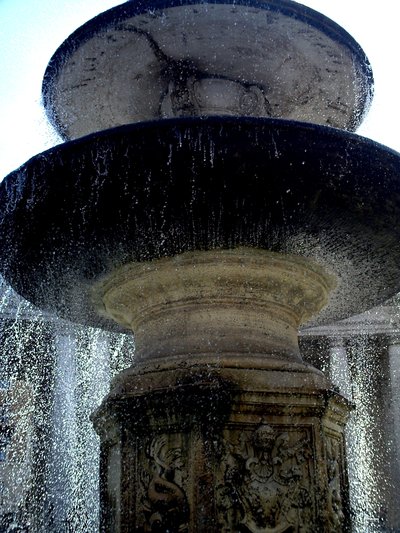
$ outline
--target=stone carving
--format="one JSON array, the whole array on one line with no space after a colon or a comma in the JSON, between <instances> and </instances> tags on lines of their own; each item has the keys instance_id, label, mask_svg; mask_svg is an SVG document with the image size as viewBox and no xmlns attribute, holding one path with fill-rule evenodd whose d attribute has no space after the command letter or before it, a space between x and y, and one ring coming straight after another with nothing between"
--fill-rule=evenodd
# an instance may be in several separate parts
<instances>
[{"instance_id":1,"label":"stone carving","mask_svg":"<svg viewBox=\"0 0 400 533\"><path fill-rule=\"evenodd\" d=\"M220 527L222 532L279 533L287 532L308 533L315 531L315 514L312 495L311 466L312 449L309 435L306 430L286 432L274 429L264 422L252 434L238 430L229 432L229 436L221 444L221 466L217 491L217 504L219 512Z\"/></svg>"},{"instance_id":2,"label":"stone carving","mask_svg":"<svg viewBox=\"0 0 400 533\"><path fill-rule=\"evenodd\" d=\"M182 472L183 464L182 451L180 447L172 447L170 440L171 436L161 435L153 439L147 451L148 459L148 468L143 470L141 477L143 491L142 502L142 514L145 520L143 532L183 533L188 532L189 507L187 498L181 485L183 478Z\"/></svg>"},{"instance_id":3,"label":"stone carving","mask_svg":"<svg viewBox=\"0 0 400 533\"><path fill-rule=\"evenodd\" d=\"M327 510L330 530L339 533L343 530L343 525L344 517L342 500L341 496L340 467L340 460L341 456L340 443L337 439L327 437L326 442L328 485Z\"/></svg>"},{"instance_id":4,"label":"stone carving","mask_svg":"<svg viewBox=\"0 0 400 533\"><path fill-rule=\"evenodd\" d=\"M238 81L221 78L198 77L190 76L186 78L180 76L175 79L170 80L167 93L165 94L161 103L161 116L166 117L172 117L216 114L262 116L271 116L271 107L262 90L257 85L246 85Z\"/></svg>"},{"instance_id":5,"label":"stone carving","mask_svg":"<svg viewBox=\"0 0 400 533\"><path fill-rule=\"evenodd\" d=\"M153 35L133 25L127 24L120 24L117 29L126 32L135 33L138 37L146 40L155 58L159 63L159 67L162 73L163 82L167 84L166 91L161 97L159 111L162 118L172 117L193 116L216 114L240 116L259 116L266 117L271 116L272 112L271 104L268 100L262 87L254 84L245 83L240 80L227 78L219 76L212 77L197 68L193 61L184 59L176 60L166 54Z\"/></svg>"}]
</instances>

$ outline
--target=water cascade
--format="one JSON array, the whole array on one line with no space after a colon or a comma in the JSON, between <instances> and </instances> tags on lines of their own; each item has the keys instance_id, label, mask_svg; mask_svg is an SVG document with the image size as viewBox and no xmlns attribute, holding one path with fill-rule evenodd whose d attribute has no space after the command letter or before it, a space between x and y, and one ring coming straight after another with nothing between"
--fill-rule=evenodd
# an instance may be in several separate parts
<instances>
[{"instance_id":1,"label":"water cascade","mask_svg":"<svg viewBox=\"0 0 400 533\"><path fill-rule=\"evenodd\" d=\"M116 334L135 333L135 363L115 376L109 392L91 418L100 438L100 531L222 532L350 531L351 524L344 430L351 404L322 372L303 361L297 343L300 324L324 325L367 310L400 292L400 154L354 134L371 100L373 75L363 51L343 29L316 12L290 0L130 1L97 16L68 37L51 59L44 78L43 95L47 114L66 142L35 157L7 177L0 187L0 242L2 275L17 293L43 311L88 328L96 328ZM52 445L73 454L79 416L67 393L76 388L82 364L93 381L79 386L94 391L98 375L112 374L99 331L94 360L76 357L69 338L58 337L52 386L60 402ZM86 491L80 463L96 460L83 452L72 475ZM74 487L57 488L57 476L52 475L54 500ZM68 510L70 527L77 529L78 508ZM62 471L55 454L45 468ZM59 532L66 522L50 526Z\"/></svg>"}]
</instances>

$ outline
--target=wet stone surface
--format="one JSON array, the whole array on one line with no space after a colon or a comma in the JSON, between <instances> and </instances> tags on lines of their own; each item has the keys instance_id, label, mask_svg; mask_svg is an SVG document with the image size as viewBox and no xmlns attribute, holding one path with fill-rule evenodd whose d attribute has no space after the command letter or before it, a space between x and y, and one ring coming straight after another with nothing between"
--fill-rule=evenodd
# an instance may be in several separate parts
<instances>
[{"instance_id":1,"label":"wet stone surface","mask_svg":"<svg viewBox=\"0 0 400 533\"><path fill-rule=\"evenodd\" d=\"M321 376L318 388L305 388L301 373L291 370L291 387L280 386L279 373L275 373L275 387L261 389L244 382L239 370L233 379L225 369L197 371L196 377L188 371L177 372L174 379L147 367L145 380L153 392L140 390L144 380L131 375L129 383L123 394L111 394L94 416L95 425L102 439L101 477L102 481L102 531L161 531L182 532L287 531L291 530L333 532L349 531L347 482L345 472L343 427L349 413L347 404L338 394L330 392Z\"/></svg>"},{"instance_id":2,"label":"wet stone surface","mask_svg":"<svg viewBox=\"0 0 400 533\"><path fill-rule=\"evenodd\" d=\"M1 269L6 278L20 294L40 307L77 322L108 328L116 327L96 314L91 299L92 285L119 265L132 261L144 261L189 251L247 246L308 257L317 261L338 279L338 287L319 319L321 323L358 313L384 301L399 290L398 266L400 259L400 155L371 141L329 128L271 119L220 118L181 119L122 127L59 146L34 158L6 178L0 186L0 231Z\"/></svg>"}]
</instances>

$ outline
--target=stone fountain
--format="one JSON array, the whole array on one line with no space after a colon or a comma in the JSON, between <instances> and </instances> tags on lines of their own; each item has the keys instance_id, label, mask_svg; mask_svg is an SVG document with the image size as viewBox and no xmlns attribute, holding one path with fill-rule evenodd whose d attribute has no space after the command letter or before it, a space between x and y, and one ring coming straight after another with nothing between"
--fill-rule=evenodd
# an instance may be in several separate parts
<instances>
[{"instance_id":1,"label":"stone fountain","mask_svg":"<svg viewBox=\"0 0 400 533\"><path fill-rule=\"evenodd\" d=\"M350 527L344 434L349 405L321 372L301 361L296 334L301 323L323 324L358 313L380 303L400 290L400 154L351 133L360 123L372 96L372 75L367 58L352 38L332 21L299 4L288 0L130 1L97 16L72 34L55 53L45 74L43 95L49 117L67 142L30 160L1 183L0 249L2 274L18 293L41 308L73 321L113 331L134 331L136 344L135 364L119 375L92 420L101 438L101 531L220 532L348 531Z\"/></svg>"}]
</instances>

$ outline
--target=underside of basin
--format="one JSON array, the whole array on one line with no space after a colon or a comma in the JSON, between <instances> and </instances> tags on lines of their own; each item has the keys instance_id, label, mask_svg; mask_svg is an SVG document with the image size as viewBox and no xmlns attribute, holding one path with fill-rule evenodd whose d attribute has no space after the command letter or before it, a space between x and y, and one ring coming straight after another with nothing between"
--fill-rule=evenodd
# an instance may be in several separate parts
<instances>
[{"instance_id":1,"label":"underside of basin","mask_svg":"<svg viewBox=\"0 0 400 533\"><path fill-rule=\"evenodd\" d=\"M199 0L153 0L149 2L131 0L98 16L75 31L59 48L50 62L45 75L43 86L44 105L52 122L65 139L75 138L100 130L134 122L182 116L236 115L275 117L317 123L352 130L359 125L371 99L372 91L372 77L370 65L363 51L350 35L328 18L296 2L269 0L215 0L206 3Z\"/></svg>"},{"instance_id":2,"label":"underside of basin","mask_svg":"<svg viewBox=\"0 0 400 533\"><path fill-rule=\"evenodd\" d=\"M197 118L165 121L121 127L61 145L35 157L5 179L0 188L0 232L1 270L16 291L38 306L77 322L113 329L115 325L98 316L91 301L92 286L116 268L129 262L142 262L195 250L230 249L241 246L257 248L314 259L339 280L329 304L316 320L321 323L349 316L379 304L400 290L398 267L400 260L400 155L371 141L327 127L271 119Z\"/></svg>"}]
</instances>

